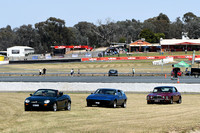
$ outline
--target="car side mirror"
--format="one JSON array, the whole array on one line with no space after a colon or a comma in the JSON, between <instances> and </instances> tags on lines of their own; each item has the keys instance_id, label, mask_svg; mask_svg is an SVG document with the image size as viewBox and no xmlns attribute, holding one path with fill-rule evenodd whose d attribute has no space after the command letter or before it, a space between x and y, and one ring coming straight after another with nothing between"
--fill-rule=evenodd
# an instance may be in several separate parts
<instances>
[{"instance_id":1,"label":"car side mirror","mask_svg":"<svg viewBox=\"0 0 200 133\"><path fill-rule=\"evenodd\" d=\"M63 92L59 92L59 96L63 96Z\"/></svg>"},{"instance_id":2,"label":"car side mirror","mask_svg":"<svg viewBox=\"0 0 200 133\"><path fill-rule=\"evenodd\" d=\"M29 95L32 96L32 94Z\"/></svg>"}]
</instances>

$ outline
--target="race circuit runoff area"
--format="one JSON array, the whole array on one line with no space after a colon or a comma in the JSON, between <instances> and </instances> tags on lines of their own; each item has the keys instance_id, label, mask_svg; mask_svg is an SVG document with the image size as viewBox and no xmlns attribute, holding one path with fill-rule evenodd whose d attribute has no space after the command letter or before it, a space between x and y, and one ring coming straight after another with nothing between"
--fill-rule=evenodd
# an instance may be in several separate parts
<instances>
[{"instance_id":1,"label":"race circuit runoff area","mask_svg":"<svg viewBox=\"0 0 200 133\"><path fill-rule=\"evenodd\" d=\"M152 91L154 87L159 86L174 86L180 91L178 92L191 93L200 93L200 88L199 84L195 84L175 83L81 83L75 82L71 83L67 82L1 82L0 87L0 92L32 92L42 88L47 89L58 89L59 91L70 92L94 92L96 89L101 88L113 88L120 89L126 92L140 93L141 92L148 92Z\"/></svg>"}]
</instances>

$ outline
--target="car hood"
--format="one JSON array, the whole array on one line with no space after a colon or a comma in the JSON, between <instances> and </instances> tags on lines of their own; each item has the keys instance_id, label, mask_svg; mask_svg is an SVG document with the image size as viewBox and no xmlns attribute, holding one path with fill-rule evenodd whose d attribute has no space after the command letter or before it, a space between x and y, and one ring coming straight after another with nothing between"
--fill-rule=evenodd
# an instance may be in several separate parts
<instances>
[{"instance_id":1,"label":"car hood","mask_svg":"<svg viewBox=\"0 0 200 133\"><path fill-rule=\"evenodd\" d=\"M92 94L88 96L87 99L91 99L100 100L111 100L115 98L116 96L115 95L101 94Z\"/></svg>"},{"instance_id":2,"label":"car hood","mask_svg":"<svg viewBox=\"0 0 200 133\"><path fill-rule=\"evenodd\" d=\"M169 96L173 93L151 93L147 96L159 96L157 95L162 96Z\"/></svg>"},{"instance_id":3,"label":"car hood","mask_svg":"<svg viewBox=\"0 0 200 133\"><path fill-rule=\"evenodd\" d=\"M51 100L55 100L56 98L55 97L51 97L39 96L32 96L27 98L25 98L30 100L33 101L38 101Z\"/></svg>"}]
</instances>

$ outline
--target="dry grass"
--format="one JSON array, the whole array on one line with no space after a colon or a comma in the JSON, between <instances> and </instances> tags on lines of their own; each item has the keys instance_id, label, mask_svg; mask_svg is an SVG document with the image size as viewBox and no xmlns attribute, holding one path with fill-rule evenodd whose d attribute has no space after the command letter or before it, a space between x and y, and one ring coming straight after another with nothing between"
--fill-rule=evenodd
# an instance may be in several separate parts
<instances>
[{"instance_id":1,"label":"dry grass","mask_svg":"<svg viewBox=\"0 0 200 133\"><path fill-rule=\"evenodd\" d=\"M56 112L46 111L41 111L25 112L23 103L25 98L28 96L28 93L0 93L0 133L15 132L25 133L29 132L36 133L36 132L45 133L52 133L75 132L127 132L168 132L187 132L193 130L198 130L200 126L200 118L199 120L200 112L200 94L183 94L183 104L163 105L147 105L145 100L146 94L127 94L128 98L128 108L120 108L112 109L114 108L94 107L86 107L86 103L85 99L88 94L70 94L72 101L72 111L60 111Z\"/></svg>"},{"instance_id":2,"label":"dry grass","mask_svg":"<svg viewBox=\"0 0 200 133\"><path fill-rule=\"evenodd\" d=\"M123 61L103 62L90 62L70 63L64 63L44 64L25 64L1 65L0 68L0 73L4 72L23 73L38 73L39 69L47 68L47 73L69 73L72 68L77 72L78 69L80 69L80 72L83 73L107 73L109 69L116 69L120 72L118 73L130 73L132 72L132 68L135 68L137 74L138 73L148 73L161 72L170 73L172 68L171 64L165 64L162 69L162 66L152 65L152 60L145 60L141 61L135 60L137 61ZM181 68L183 72L184 70L185 72L185 68ZM177 62L181 61L180 59L175 61L177 61Z\"/></svg>"}]
</instances>

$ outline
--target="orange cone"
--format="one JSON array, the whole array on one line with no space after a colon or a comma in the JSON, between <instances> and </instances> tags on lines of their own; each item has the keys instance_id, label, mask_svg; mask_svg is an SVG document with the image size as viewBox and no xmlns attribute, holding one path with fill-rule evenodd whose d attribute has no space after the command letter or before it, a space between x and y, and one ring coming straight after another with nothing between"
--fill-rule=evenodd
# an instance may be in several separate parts
<instances>
[{"instance_id":1,"label":"orange cone","mask_svg":"<svg viewBox=\"0 0 200 133\"><path fill-rule=\"evenodd\" d=\"M177 80L177 83L181 83L179 81L179 77Z\"/></svg>"},{"instance_id":2,"label":"orange cone","mask_svg":"<svg viewBox=\"0 0 200 133\"><path fill-rule=\"evenodd\" d=\"M166 73L165 75L165 79L167 77Z\"/></svg>"}]
</instances>

